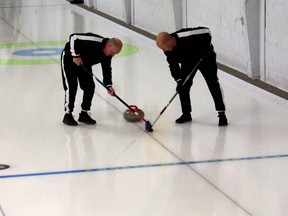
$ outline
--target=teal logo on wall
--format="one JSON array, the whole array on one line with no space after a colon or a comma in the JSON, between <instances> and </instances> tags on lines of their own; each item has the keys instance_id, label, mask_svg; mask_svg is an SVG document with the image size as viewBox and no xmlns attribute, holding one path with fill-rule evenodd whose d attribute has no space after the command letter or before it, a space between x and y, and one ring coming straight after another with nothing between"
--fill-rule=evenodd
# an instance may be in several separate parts
<instances>
[{"instance_id":1,"label":"teal logo on wall","mask_svg":"<svg viewBox=\"0 0 288 216\"><path fill-rule=\"evenodd\" d=\"M26 42L14 43L4 44L0 44L0 65L18 65L53 64L60 64L60 56L66 41L49 41L47 42L32 42L34 43ZM138 47L128 44L123 44L123 48L119 54L115 55L116 58L131 55L138 51Z\"/></svg>"}]
</instances>

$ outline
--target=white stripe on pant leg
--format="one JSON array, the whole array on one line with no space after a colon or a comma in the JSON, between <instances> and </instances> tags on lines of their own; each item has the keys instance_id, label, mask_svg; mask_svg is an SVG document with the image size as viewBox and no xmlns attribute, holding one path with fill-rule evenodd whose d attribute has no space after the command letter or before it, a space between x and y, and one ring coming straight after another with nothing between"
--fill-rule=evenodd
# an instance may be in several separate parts
<instances>
[{"instance_id":1,"label":"white stripe on pant leg","mask_svg":"<svg viewBox=\"0 0 288 216\"><path fill-rule=\"evenodd\" d=\"M226 107L224 97L224 92L222 87L219 81L219 78L218 81L219 85L222 98L223 103L225 107L225 110L222 111L225 111L226 109Z\"/></svg>"},{"instance_id":2,"label":"white stripe on pant leg","mask_svg":"<svg viewBox=\"0 0 288 216\"><path fill-rule=\"evenodd\" d=\"M62 55L62 59L61 63L62 67L62 72L64 77L64 81L67 88L65 92L65 101L64 108L66 113L70 113L69 106L68 107L69 103L69 95L70 97L69 90L69 86L68 81L66 75L66 73L64 67L64 61L65 51L63 51Z\"/></svg>"}]
</instances>

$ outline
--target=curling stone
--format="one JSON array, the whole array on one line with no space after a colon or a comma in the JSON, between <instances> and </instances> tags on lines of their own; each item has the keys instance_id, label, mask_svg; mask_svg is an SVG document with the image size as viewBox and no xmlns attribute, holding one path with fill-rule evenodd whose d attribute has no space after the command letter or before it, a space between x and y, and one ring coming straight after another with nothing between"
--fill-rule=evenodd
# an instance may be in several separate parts
<instances>
[{"instance_id":1,"label":"curling stone","mask_svg":"<svg viewBox=\"0 0 288 216\"><path fill-rule=\"evenodd\" d=\"M127 109L123 114L124 119L129 122L134 122L141 121L141 119L133 112L129 109ZM134 105L130 105L131 109L132 109L136 112L143 117L145 116L143 115L145 115L143 111L136 106Z\"/></svg>"}]
</instances>

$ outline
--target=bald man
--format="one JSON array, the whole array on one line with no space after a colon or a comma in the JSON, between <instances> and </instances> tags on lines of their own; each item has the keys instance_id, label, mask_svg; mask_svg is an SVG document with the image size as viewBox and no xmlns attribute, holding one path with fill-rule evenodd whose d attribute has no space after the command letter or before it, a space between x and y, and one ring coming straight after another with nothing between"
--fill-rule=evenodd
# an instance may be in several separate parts
<instances>
[{"instance_id":1,"label":"bald man","mask_svg":"<svg viewBox=\"0 0 288 216\"><path fill-rule=\"evenodd\" d=\"M223 101L222 91L218 82L216 58L216 54L211 43L212 37L209 29L205 27L198 27L196 28L190 28L182 29L173 33L161 32L157 35L156 44L164 53L166 55L166 59L169 65L172 76L177 83L176 91L178 92L181 104L182 114L175 122L179 124L192 121L191 113L192 109L190 97L190 91L195 73L191 77L183 86L183 82L202 57L203 59L197 69L201 72L207 84L215 104L215 108L218 113L219 120L218 123L219 126L225 126L229 124L225 112L225 105Z\"/></svg>"},{"instance_id":2,"label":"bald man","mask_svg":"<svg viewBox=\"0 0 288 216\"><path fill-rule=\"evenodd\" d=\"M116 38L105 38L99 35L92 33L75 33L70 35L69 42L67 42L61 56L61 66L63 85L65 93L65 97L64 108L65 114L63 119L63 123L70 126L74 126L78 125L72 114L77 91L78 83L79 82L80 87L83 91L83 97L81 106L82 110L77 121L90 125L97 124L95 120L90 117L90 109L92 101L94 95L95 85L92 74L92 66L100 63L102 68L103 82L107 89L108 94L112 96L115 95L115 91L112 85L112 74L111 61L113 56L121 51L122 47L122 43L120 39ZM91 71L90 75L86 70Z\"/></svg>"}]
</instances>

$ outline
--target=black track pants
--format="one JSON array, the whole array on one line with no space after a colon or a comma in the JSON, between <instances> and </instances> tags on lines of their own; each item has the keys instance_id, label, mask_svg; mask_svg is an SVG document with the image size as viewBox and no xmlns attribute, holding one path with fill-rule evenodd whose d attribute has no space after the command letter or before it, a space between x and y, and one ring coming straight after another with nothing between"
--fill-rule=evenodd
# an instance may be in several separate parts
<instances>
[{"instance_id":1,"label":"black track pants","mask_svg":"<svg viewBox=\"0 0 288 216\"><path fill-rule=\"evenodd\" d=\"M218 111L225 111L225 105L223 99L222 91L220 85L218 81L217 70L218 70L216 60L216 53L212 50L207 57L203 60L199 67L199 69L203 76L206 82L213 99L214 100L215 108ZM190 78L184 86L179 94L181 104L182 112L183 114L192 112L190 96L190 91L193 81L194 76Z\"/></svg>"},{"instance_id":2,"label":"black track pants","mask_svg":"<svg viewBox=\"0 0 288 216\"><path fill-rule=\"evenodd\" d=\"M61 61L61 68L62 74L63 86L65 93L64 105L64 109L66 113L72 113L74 109L74 105L79 81L80 88L83 90L83 97L81 106L82 110L84 110L89 111L92 103L92 101L94 94L95 88L95 84L93 78L93 76L86 71L81 67L76 65L72 60L72 56L66 56L64 51L62 52ZM90 67L86 67L86 69L92 72L92 68Z\"/></svg>"}]
</instances>

